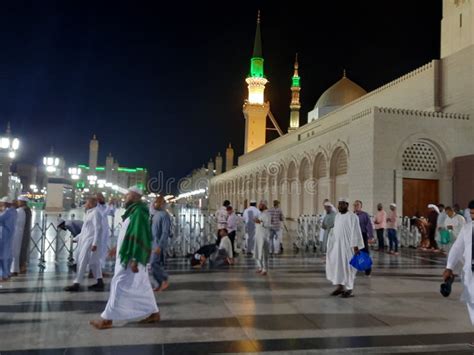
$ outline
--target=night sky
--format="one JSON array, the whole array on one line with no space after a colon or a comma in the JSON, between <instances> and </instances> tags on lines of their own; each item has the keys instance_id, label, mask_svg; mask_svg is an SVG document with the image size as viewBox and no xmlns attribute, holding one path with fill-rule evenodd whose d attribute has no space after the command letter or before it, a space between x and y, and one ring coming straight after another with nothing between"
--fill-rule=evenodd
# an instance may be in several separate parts
<instances>
[{"instance_id":1,"label":"night sky","mask_svg":"<svg viewBox=\"0 0 474 355\"><path fill-rule=\"evenodd\" d=\"M285 132L289 122L290 81L295 52L299 52L302 89L301 125L324 90L341 78L344 67L349 78L370 91L438 57L442 0L373 1L289 1L282 5L274 1L190 2L124 1L104 2L41 1L1 3L0 8L0 123L4 128L10 120L13 133L21 138L23 143L20 161L39 163L52 146L69 163L87 163L89 140L94 132L100 141L99 163L104 164L106 155L111 151L121 165L147 167L152 175L161 169L167 177L181 177L206 162L219 151L223 154L228 143L232 142L238 156L243 153L244 127L242 105L247 93L245 81L253 46L257 8L262 10L262 31L266 76L270 81L265 92L272 111Z\"/></svg>"}]
</instances>

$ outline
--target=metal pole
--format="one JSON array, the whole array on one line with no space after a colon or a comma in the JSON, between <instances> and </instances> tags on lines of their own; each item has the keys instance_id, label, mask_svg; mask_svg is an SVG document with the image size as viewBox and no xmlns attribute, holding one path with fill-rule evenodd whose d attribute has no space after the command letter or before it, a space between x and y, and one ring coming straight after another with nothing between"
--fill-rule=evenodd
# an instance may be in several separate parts
<instances>
[{"instance_id":1,"label":"metal pole","mask_svg":"<svg viewBox=\"0 0 474 355\"><path fill-rule=\"evenodd\" d=\"M73 251L74 247L73 238L72 234L70 234L70 244L69 251L68 262L68 266L72 266L75 263ZM71 214L71 219L73 219L74 221L75 215L73 214Z\"/></svg>"},{"instance_id":2,"label":"metal pole","mask_svg":"<svg viewBox=\"0 0 474 355\"><path fill-rule=\"evenodd\" d=\"M46 233L46 224L47 214L43 214L43 217L41 225L41 238L40 255L40 259L39 266L41 271L43 271L46 267L45 263L46 263L45 257L45 253Z\"/></svg>"}]
</instances>

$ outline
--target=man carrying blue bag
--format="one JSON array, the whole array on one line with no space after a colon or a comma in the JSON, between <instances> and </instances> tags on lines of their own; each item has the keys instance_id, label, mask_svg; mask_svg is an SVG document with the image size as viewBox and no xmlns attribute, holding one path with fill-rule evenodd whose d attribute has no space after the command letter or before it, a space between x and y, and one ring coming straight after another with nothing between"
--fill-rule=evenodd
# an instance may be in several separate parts
<instances>
[{"instance_id":1,"label":"man carrying blue bag","mask_svg":"<svg viewBox=\"0 0 474 355\"><path fill-rule=\"evenodd\" d=\"M350 263L354 255L359 253L360 249L364 248L364 244L358 218L357 215L349 211L349 201L345 198L340 198L338 202L338 208L339 212L336 216L332 235L328 237L328 246L326 264L326 278L338 287L332 292L331 296L336 296L340 295L344 298L348 298L353 297L353 293L354 283L357 271Z\"/></svg>"}]
</instances>

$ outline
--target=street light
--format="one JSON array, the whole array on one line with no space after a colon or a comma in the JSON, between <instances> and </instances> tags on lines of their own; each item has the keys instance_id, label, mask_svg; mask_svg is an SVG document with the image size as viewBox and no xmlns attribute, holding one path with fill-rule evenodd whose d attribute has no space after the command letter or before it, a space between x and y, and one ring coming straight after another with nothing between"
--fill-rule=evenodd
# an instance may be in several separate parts
<instances>
[{"instance_id":1,"label":"street light","mask_svg":"<svg viewBox=\"0 0 474 355\"><path fill-rule=\"evenodd\" d=\"M69 174L71 175L71 179L74 180L79 180L81 173L81 169L77 167L72 167L68 169Z\"/></svg>"},{"instance_id":2,"label":"street light","mask_svg":"<svg viewBox=\"0 0 474 355\"><path fill-rule=\"evenodd\" d=\"M52 156L48 156L43 158L43 164L45 167L47 172L53 174L51 173L55 173L58 169L59 163L59 158Z\"/></svg>"}]
</instances>

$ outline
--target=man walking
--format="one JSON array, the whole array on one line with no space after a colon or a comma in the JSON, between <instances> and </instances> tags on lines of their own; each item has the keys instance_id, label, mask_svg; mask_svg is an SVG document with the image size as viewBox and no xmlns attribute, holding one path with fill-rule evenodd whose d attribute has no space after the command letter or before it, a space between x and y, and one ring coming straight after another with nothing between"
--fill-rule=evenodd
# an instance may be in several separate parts
<instances>
[{"instance_id":1,"label":"man walking","mask_svg":"<svg viewBox=\"0 0 474 355\"><path fill-rule=\"evenodd\" d=\"M80 290L80 284L83 282L85 273L88 265L97 283L88 287L89 290L100 291L104 290L104 283L103 283L100 253L101 249L102 223L102 216L96 208L97 204L97 199L94 197L89 197L86 202L85 207L86 211L83 226L80 234L78 237L78 252L77 271L76 276L72 285L65 288L65 291L76 292Z\"/></svg>"},{"instance_id":2,"label":"man walking","mask_svg":"<svg viewBox=\"0 0 474 355\"><path fill-rule=\"evenodd\" d=\"M16 222L17 216L17 212L15 208L12 203L12 200L6 196L0 199L0 208L2 211L0 214L0 226L1 230L0 249L0 253L1 281L7 281L10 277L10 269L12 261L12 242L15 231Z\"/></svg>"},{"instance_id":3,"label":"man walking","mask_svg":"<svg viewBox=\"0 0 474 355\"><path fill-rule=\"evenodd\" d=\"M325 214L322 223L322 228L324 232L323 236L322 245L322 250L321 250L323 254L326 254L327 252L328 239L330 234L333 229L335 221L336 214L337 214L335 209L333 205L328 201L327 200L324 204Z\"/></svg>"},{"instance_id":4,"label":"man walking","mask_svg":"<svg viewBox=\"0 0 474 355\"><path fill-rule=\"evenodd\" d=\"M473 277L474 265L474 256L473 249L474 245L473 241L474 237L474 225L472 222L468 222L462 227L461 231L453 245L449 253L446 268L443 274L443 279L446 281L453 278L455 269L462 264L462 275L461 279L464 287L460 300L466 303L472 325L474 325L474 281ZM474 218L474 201L471 201L468 206L471 217L471 219Z\"/></svg>"},{"instance_id":5,"label":"man walking","mask_svg":"<svg viewBox=\"0 0 474 355\"><path fill-rule=\"evenodd\" d=\"M152 219L153 252L152 257L151 265L153 277L157 281L158 286L154 291L163 291L169 287L168 278L168 274L165 269L166 263L166 256L169 238L170 238L171 226L171 220L170 216L166 210L166 202L163 196L159 195L155 200L154 205L155 212Z\"/></svg>"},{"instance_id":6,"label":"man walking","mask_svg":"<svg viewBox=\"0 0 474 355\"><path fill-rule=\"evenodd\" d=\"M386 227L387 215L383 208L383 206L380 202L377 206L377 211L374 218L375 231L376 231L378 243L378 251L384 252L385 251L385 247L384 232Z\"/></svg>"},{"instance_id":7,"label":"man walking","mask_svg":"<svg viewBox=\"0 0 474 355\"><path fill-rule=\"evenodd\" d=\"M262 200L259 205L260 214L258 216L255 220L256 225L255 242L255 248L254 255L256 260L257 266L257 272L263 276L267 275L268 265L269 242L271 223L271 218L268 212L268 204L266 200Z\"/></svg>"},{"instance_id":8,"label":"man walking","mask_svg":"<svg viewBox=\"0 0 474 355\"><path fill-rule=\"evenodd\" d=\"M19 261L20 267L20 274L23 274L27 272L27 266L29 261L30 243L31 237L32 215L31 209L28 207L28 203L29 199L25 196L21 196L17 199L23 202L23 209L25 213L25 223L24 230L22 238L20 253Z\"/></svg>"},{"instance_id":9,"label":"man walking","mask_svg":"<svg viewBox=\"0 0 474 355\"><path fill-rule=\"evenodd\" d=\"M15 227L15 232L13 236L12 245L12 262L10 272L11 270L11 276L18 276L20 269L20 256L22 243L26 221L26 214L24 208L26 206L26 202L24 197L20 197L14 204L16 208L17 213L17 217Z\"/></svg>"},{"instance_id":10,"label":"man walking","mask_svg":"<svg viewBox=\"0 0 474 355\"><path fill-rule=\"evenodd\" d=\"M146 317L141 323L151 323L160 321L160 313L153 292L146 267L151 254L152 238L149 220L149 209L141 200L143 192L138 186L129 188L125 201L126 211L122 217L123 223L117 242L115 272L111 284L111 290L106 307L99 320L94 320L89 323L97 329L104 329L111 328L114 320L128 320L137 318Z\"/></svg>"},{"instance_id":11,"label":"man walking","mask_svg":"<svg viewBox=\"0 0 474 355\"><path fill-rule=\"evenodd\" d=\"M245 227L247 235L247 240L246 251L248 256L251 256L254 251L255 241L255 236L256 228L255 219L259 216L260 212L256 205L256 201L252 200L249 207L245 210L243 214L243 218L245 223Z\"/></svg>"},{"instance_id":12,"label":"man walking","mask_svg":"<svg viewBox=\"0 0 474 355\"><path fill-rule=\"evenodd\" d=\"M350 261L354 254L358 253L360 249L364 247L364 243L360 227L359 220L356 215L348 210L349 205L348 200L340 197L338 205L339 212L335 218L333 237L329 239L326 266L326 278L338 287L332 292L331 296L336 296L340 295L344 298L353 297L353 288L357 270L350 265Z\"/></svg>"},{"instance_id":13,"label":"man walking","mask_svg":"<svg viewBox=\"0 0 474 355\"><path fill-rule=\"evenodd\" d=\"M359 225L363 240L364 245L363 250L369 254L370 254L370 250L368 242L371 239L373 239L373 228L372 223L370 217L367 213L362 210L363 205L361 200L356 200L353 205L355 213L359 219ZM368 276L372 273L372 269L369 269L364 272Z\"/></svg>"},{"instance_id":14,"label":"man walking","mask_svg":"<svg viewBox=\"0 0 474 355\"><path fill-rule=\"evenodd\" d=\"M398 216L396 208L397 207L395 203L391 203L390 206L390 210L387 215L387 221L386 225L389 242L389 253L395 255L399 255L398 250L398 239L397 234L398 220Z\"/></svg>"},{"instance_id":15,"label":"man walking","mask_svg":"<svg viewBox=\"0 0 474 355\"><path fill-rule=\"evenodd\" d=\"M280 241L280 234L282 231L282 223L284 220L284 216L280 207L280 202L277 200L273 200L273 208L269 209L268 212L271 218L270 233L270 255L276 254L280 253L281 248Z\"/></svg>"}]
</instances>

